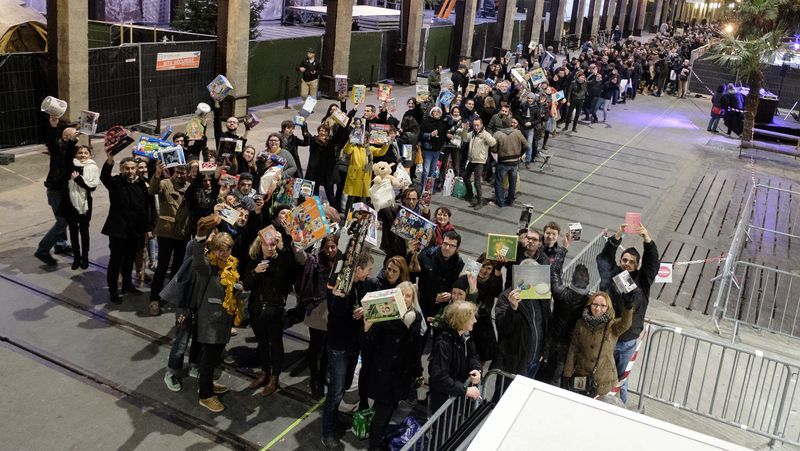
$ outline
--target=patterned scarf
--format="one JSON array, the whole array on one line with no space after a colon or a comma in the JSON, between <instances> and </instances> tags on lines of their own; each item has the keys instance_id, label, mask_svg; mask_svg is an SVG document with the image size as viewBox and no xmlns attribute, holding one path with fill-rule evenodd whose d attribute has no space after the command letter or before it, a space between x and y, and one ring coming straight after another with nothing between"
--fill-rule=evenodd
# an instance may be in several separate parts
<instances>
[{"instance_id":1,"label":"patterned scarf","mask_svg":"<svg viewBox=\"0 0 800 451\"><path fill-rule=\"evenodd\" d=\"M594 331L597 326L601 326L610 321L610 319L607 312L600 316L593 316L590 311L591 307L586 307L583 311L582 315L583 319L590 330Z\"/></svg>"},{"instance_id":2,"label":"patterned scarf","mask_svg":"<svg viewBox=\"0 0 800 451\"><path fill-rule=\"evenodd\" d=\"M225 262L219 262L214 252L209 252L207 256L212 267L220 269L220 283L225 289L225 295L223 305L229 315L235 315L234 324L241 323L242 319L242 309L238 302L234 293L234 286L239 280L239 274L237 270L238 259L230 255Z\"/></svg>"}]
</instances>

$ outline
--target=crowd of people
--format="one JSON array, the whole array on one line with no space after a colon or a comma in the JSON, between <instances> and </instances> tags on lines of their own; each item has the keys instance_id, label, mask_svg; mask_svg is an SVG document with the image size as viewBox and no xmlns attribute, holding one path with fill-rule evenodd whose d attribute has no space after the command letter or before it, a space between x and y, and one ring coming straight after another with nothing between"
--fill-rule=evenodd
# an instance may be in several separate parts
<instances>
[{"instance_id":1,"label":"crowd of people","mask_svg":"<svg viewBox=\"0 0 800 451\"><path fill-rule=\"evenodd\" d=\"M384 449L384 433L401 401L417 402L416 389L426 386L430 413L454 396L480 399L479 383L486 369L496 368L574 390L573 378L592 376L595 396L609 393L635 350L659 262L658 252L648 230L641 226L642 252L630 246L617 258L625 224L609 237L596 263L601 278L599 291L591 293L588 267L577 264L570 281L563 280L562 267L572 241L556 222L518 230L517 259L478 257L479 271L466 271L455 214L446 207L431 208L432 195L443 188L448 168L465 181L468 202L477 210L484 206L483 182L494 183L494 206L513 206L520 167L546 157L547 143L562 130L576 132L582 114L586 122L606 121L610 105L631 101L643 93L684 95L689 51L707 40L711 29L689 27L682 36L658 36L648 43L628 39L597 50L587 41L579 55L557 62L552 51L493 59L484 72L471 73L465 60L446 82L435 69L428 98L409 98L404 114L397 118L386 103L348 106L345 98L329 106L314 135L306 124L284 121L262 146L250 143L236 116L223 121L216 102L213 118L204 119L202 139L176 132L171 139L186 152L187 164L166 168L163 163L143 157L117 157L109 148L99 169L90 146L77 145L77 132L51 116L48 143L50 167L45 186L57 222L41 241L34 256L50 266L58 265L49 250L73 253L73 270L88 268L92 193L101 183L109 193L110 209L101 233L109 237L108 301L118 305L126 294L139 294L151 270L148 311L157 316L166 303L175 308L177 329L163 381L171 391L181 391L187 350L190 376L198 377L199 403L214 413L225 410L220 398L229 388L214 381L214 369L222 363L230 336L249 324L256 338L260 371L249 387L265 398L276 392L284 365L283 330L302 322L308 329L309 391L315 399L326 395L321 438L326 448L341 448L340 436L352 420L338 412L344 393L352 384L359 361L359 410L374 409L369 436L369 449ZM364 250L352 259L352 285L347 291L333 288L330 277L342 259L340 241L352 238L333 233L304 249L290 230L291 211L305 196L285 201L276 193L299 177L314 182L313 195L325 195L324 215L346 233L354 203L371 203L372 167L381 162L392 164L412 182L398 188L395 203L377 211L383 262L376 268L374 252ZM400 289L408 311L397 321L366 321L360 302L366 293L393 288ZM524 300L511 275L520 264L550 265L552 301ZM391 231L401 206L432 221L436 227L429 243L405 239ZM313 95L319 66L311 52L302 67L304 89ZM222 137L242 142L242 151L233 155L217 154ZM371 143L365 136L376 123L390 127L384 142ZM637 285L625 294L611 280L626 271ZM309 147L308 162L300 162L298 147ZM202 170L200 159L217 163L213 171ZM205 136L209 121L213 121L214 141ZM628 396L624 384L619 395L624 403ZM226 211L236 211L236 218L228 222ZM72 246L65 244L68 228Z\"/></svg>"}]
</instances>

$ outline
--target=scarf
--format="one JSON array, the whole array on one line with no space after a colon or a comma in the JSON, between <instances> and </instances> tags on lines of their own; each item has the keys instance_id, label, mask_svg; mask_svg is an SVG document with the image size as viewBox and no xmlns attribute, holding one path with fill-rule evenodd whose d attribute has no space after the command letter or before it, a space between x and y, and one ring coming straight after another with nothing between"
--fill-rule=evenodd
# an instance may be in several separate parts
<instances>
[{"instance_id":1,"label":"scarf","mask_svg":"<svg viewBox=\"0 0 800 451\"><path fill-rule=\"evenodd\" d=\"M234 293L234 286L239 280L239 274L237 270L238 259L230 255L225 262L219 262L214 253L208 253L207 256L212 267L219 268L220 284L225 288L225 296L222 304L229 315L235 315L234 325L239 325L243 320L242 313L242 309Z\"/></svg>"},{"instance_id":2,"label":"scarf","mask_svg":"<svg viewBox=\"0 0 800 451\"><path fill-rule=\"evenodd\" d=\"M594 331L597 326L601 326L610 321L610 319L607 312L600 316L596 317L592 315L590 311L591 307L586 307L583 311L582 315L583 319L590 330Z\"/></svg>"},{"instance_id":3,"label":"scarf","mask_svg":"<svg viewBox=\"0 0 800 451\"><path fill-rule=\"evenodd\" d=\"M449 231L455 230L454 226L449 221L446 225L442 226L436 225L434 229L434 242L436 246L440 246L443 241L443 235Z\"/></svg>"}]
</instances>

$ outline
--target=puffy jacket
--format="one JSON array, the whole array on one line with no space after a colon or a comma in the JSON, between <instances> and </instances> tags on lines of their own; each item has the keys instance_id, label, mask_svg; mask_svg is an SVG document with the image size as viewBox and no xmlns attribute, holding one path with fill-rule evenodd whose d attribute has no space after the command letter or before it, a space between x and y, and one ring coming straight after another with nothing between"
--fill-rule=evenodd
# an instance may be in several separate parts
<instances>
[{"instance_id":1,"label":"puffy jacket","mask_svg":"<svg viewBox=\"0 0 800 451\"><path fill-rule=\"evenodd\" d=\"M469 338L459 335L457 331L445 324L435 336L430 356L429 371L430 395L431 411L435 412L451 396L463 398L466 394L466 389L464 384L472 370L481 370L480 362L473 343Z\"/></svg>"},{"instance_id":2,"label":"puffy jacket","mask_svg":"<svg viewBox=\"0 0 800 451\"><path fill-rule=\"evenodd\" d=\"M631 277L638 287L629 294L633 297L633 307L635 311L630 329L619 338L623 341L629 341L637 338L644 327L644 319L649 301L650 289L660 266L660 261L655 241L644 243L644 249L641 259L641 268L631 273ZM612 278L625 270L616 264L616 250L620 243L613 234L607 241L602 251L597 257L597 265L601 280L600 289L609 293L613 302L615 310L620 313L623 309L624 296L616 290Z\"/></svg>"},{"instance_id":3,"label":"puffy jacket","mask_svg":"<svg viewBox=\"0 0 800 451\"><path fill-rule=\"evenodd\" d=\"M567 100L571 103L576 101L583 100L586 98L588 90L588 82L581 83L576 80L572 82L570 89L569 100Z\"/></svg>"},{"instance_id":4,"label":"puffy jacket","mask_svg":"<svg viewBox=\"0 0 800 451\"><path fill-rule=\"evenodd\" d=\"M494 133L494 137L497 142L496 151L498 155L498 162L502 163L511 164L518 163L520 157L527 148L527 141L524 136L519 130L511 128L504 128Z\"/></svg>"},{"instance_id":5,"label":"puffy jacket","mask_svg":"<svg viewBox=\"0 0 800 451\"><path fill-rule=\"evenodd\" d=\"M485 128L479 133L473 132L468 134L469 138L468 161L477 164L485 164L487 160L489 151L490 148L496 145L497 141Z\"/></svg>"}]
</instances>

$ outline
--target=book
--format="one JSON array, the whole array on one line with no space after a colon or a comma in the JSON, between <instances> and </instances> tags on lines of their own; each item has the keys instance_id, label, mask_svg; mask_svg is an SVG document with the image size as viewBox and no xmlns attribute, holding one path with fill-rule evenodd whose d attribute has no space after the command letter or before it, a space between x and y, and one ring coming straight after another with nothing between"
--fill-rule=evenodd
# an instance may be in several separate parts
<instances>
[{"instance_id":1,"label":"book","mask_svg":"<svg viewBox=\"0 0 800 451\"><path fill-rule=\"evenodd\" d=\"M510 72L515 81L519 83L525 83L524 74L525 76L525 70L522 68L515 68L517 67L510 69Z\"/></svg>"},{"instance_id":2,"label":"book","mask_svg":"<svg viewBox=\"0 0 800 451\"><path fill-rule=\"evenodd\" d=\"M386 101L386 106L387 110L391 113L396 113L397 111L397 103L395 98L391 98Z\"/></svg>"},{"instance_id":3,"label":"book","mask_svg":"<svg viewBox=\"0 0 800 451\"><path fill-rule=\"evenodd\" d=\"M99 113L83 110L79 115L79 120L78 118L79 126L79 133L90 135L95 134L97 129L99 117Z\"/></svg>"},{"instance_id":4,"label":"book","mask_svg":"<svg viewBox=\"0 0 800 451\"><path fill-rule=\"evenodd\" d=\"M579 223L568 223L568 232L570 235L570 240L574 242L581 240L582 230L582 225Z\"/></svg>"},{"instance_id":5,"label":"book","mask_svg":"<svg viewBox=\"0 0 800 451\"><path fill-rule=\"evenodd\" d=\"M393 88L391 84L379 83L377 90L377 96L378 100L386 102L391 98L392 90Z\"/></svg>"},{"instance_id":6,"label":"book","mask_svg":"<svg viewBox=\"0 0 800 451\"><path fill-rule=\"evenodd\" d=\"M201 118L197 117L193 117L187 122L185 131L189 141L198 140L202 139L203 137L205 127Z\"/></svg>"},{"instance_id":7,"label":"book","mask_svg":"<svg viewBox=\"0 0 800 451\"><path fill-rule=\"evenodd\" d=\"M366 85L353 85L351 92L351 100L353 104L358 105L362 104L366 100L367 90Z\"/></svg>"},{"instance_id":8,"label":"book","mask_svg":"<svg viewBox=\"0 0 800 451\"><path fill-rule=\"evenodd\" d=\"M366 144L366 134L364 122L357 118L353 122L351 131L349 137L349 142L352 144L361 146Z\"/></svg>"},{"instance_id":9,"label":"book","mask_svg":"<svg viewBox=\"0 0 800 451\"><path fill-rule=\"evenodd\" d=\"M407 310L402 290L398 288L383 290L371 292L364 295L360 302L364 310L364 318L373 322L377 322L401 319L405 314Z\"/></svg>"},{"instance_id":10,"label":"book","mask_svg":"<svg viewBox=\"0 0 800 451\"><path fill-rule=\"evenodd\" d=\"M520 218L518 224L518 229L528 228L531 222L533 215L534 209L534 205L525 204L523 209L520 214Z\"/></svg>"},{"instance_id":11,"label":"book","mask_svg":"<svg viewBox=\"0 0 800 451\"><path fill-rule=\"evenodd\" d=\"M531 81L532 81L534 86L548 81L545 73L543 69L541 68L535 68L531 73Z\"/></svg>"},{"instance_id":12,"label":"book","mask_svg":"<svg viewBox=\"0 0 800 451\"><path fill-rule=\"evenodd\" d=\"M237 210L228 206L226 206L220 210L219 215L221 219L231 225L235 225L241 213Z\"/></svg>"},{"instance_id":13,"label":"book","mask_svg":"<svg viewBox=\"0 0 800 451\"><path fill-rule=\"evenodd\" d=\"M309 198L304 202L291 210L290 217L290 224L287 231L292 237L293 241L303 248L306 248L323 239L330 231L330 224L323 210L319 197L314 196Z\"/></svg>"},{"instance_id":14,"label":"book","mask_svg":"<svg viewBox=\"0 0 800 451\"><path fill-rule=\"evenodd\" d=\"M426 102L430 96L430 93L428 85L417 84L415 87L416 97L417 102Z\"/></svg>"},{"instance_id":15,"label":"book","mask_svg":"<svg viewBox=\"0 0 800 451\"><path fill-rule=\"evenodd\" d=\"M470 275L477 277L481 269L482 265L475 260L467 257L462 257L464 262L463 272Z\"/></svg>"},{"instance_id":16,"label":"book","mask_svg":"<svg viewBox=\"0 0 800 451\"><path fill-rule=\"evenodd\" d=\"M631 212L627 212L625 216L625 222L626 226L624 229L624 233L629 234L637 234L640 232L641 224L641 213Z\"/></svg>"},{"instance_id":17,"label":"book","mask_svg":"<svg viewBox=\"0 0 800 451\"><path fill-rule=\"evenodd\" d=\"M338 97L346 97L348 90L348 82L347 75L335 75L334 78L335 89Z\"/></svg>"},{"instance_id":18,"label":"book","mask_svg":"<svg viewBox=\"0 0 800 451\"><path fill-rule=\"evenodd\" d=\"M481 67L482 61L479 59L471 62L471 66L470 68L472 72L472 75L476 77L481 71Z\"/></svg>"},{"instance_id":19,"label":"book","mask_svg":"<svg viewBox=\"0 0 800 451\"><path fill-rule=\"evenodd\" d=\"M447 90L444 90L439 93L438 103L443 106L449 106L452 102L455 97L455 95L451 92Z\"/></svg>"},{"instance_id":20,"label":"book","mask_svg":"<svg viewBox=\"0 0 800 451\"><path fill-rule=\"evenodd\" d=\"M216 101L222 101L226 97L234 90L232 85L225 76L220 74L210 82L207 86L210 96Z\"/></svg>"},{"instance_id":21,"label":"book","mask_svg":"<svg viewBox=\"0 0 800 451\"><path fill-rule=\"evenodd\" d=\"M314 185L315 187L315 182L311 180L303 179L299 178L295 178L293 186L293 197L296 199L301 196L305 197L309 197L313 195Z\"/></svg>"},{"instance_id":22,"label":"book","mask_svg":"<svg viewBox=\"0 0 800 451\"><path fill-rule=\"evenodd\" d=\"M564 99L565 98L565 94L563 90L560 90L552 94L552 98L551 96L553 102L558 102Z\"/></svg>"},{"instance_id":23,"label":"book","mask_svg":"<svg viewBox=\"0 0 800 451\"><path fill-rule=\"evenodd\" d=\"M181 146L170 146L172 147L161 148L158 152L159 158L166 168L171 168L173 167L185 165L186 161L183 149Z\"/></svg>"},{"instance_id":24,"label":"book","mask_svg":"<svg viewBox=\"0 0 800 451\"><path fill-rule=\"evenodd\" d=\"M389 138L389 134L391 130L391 126L384 124L373 124L370 126L369 139L369 144L379 146L383 146L388 142Z\"/></svg>"},{"instance_id":25,"label":"book","mask_svg":"<svg viewBox=\"0 0 800 451\"><path fill-rule=\"evenodd\" d=\"M497 260L497 257L503 257L510 262L516 261L517 255L518 237L515 235L490 234L487 237L487 245L485 254L487 259L492 260Z\"/></svg>"},{"instance_id":26,"label":"book","mask_svg":"<svg viewBox=\"0 0 800 451\"><path fill-rule=\"evenodd\" d=\"M514 265L513 270L512 282L514 288L520 290L520 295L521 299L550 299L551 295L550 274L550 265L525 264Z\"/></svg>"},{"instance_id":27,"label":"book","mask_svg":"<svg viewBox=\"0 0 800 451\"><path fill-rule=\"evenodd\" d=\"M415 212L403 206L402 205L391 228L391 232L400 237L406 240L418 240L423 248L427 245L433 237L433 232L435 227L434 223Z\"/></svg>"},{"instance_id":28,"label":"book","mask_svg":"<svg viewBox=\"0 0 800 451\"><path fill-rule=\"evenodd\" d=\"M335 123L343 127L347 125L349 118L347 114L344 111L340 110L336 110L331 114L330 118L332 118Z\"/></svg>"},{"instance_id":29,"label":"book","mask_svg":"<svg viewBox=\"0 0 800 451\"><path fill-rule=\"evenodd\" d=\"M258 233L259 237L266 243L272 241L276 241L281 239L280 234L273 225L267 227L262 229Z\"/></svg>"},{"instance_id":30,"label":"book","mask_svg":"<svg viewBox=\"0 0 800 451\"><path fill-rule=\"evenodd\" d=\"M302 115L295 115L293 121L294 124L302 127L306 122L306 117Z\"/></svg>"},{"instance_id":31,"label":"book","mask_svg":"<svg viewBox=\"0 0 800 451\"><path fill-rule=\"evenodd\" d=\"M299 113L299 115L305 118L311 115L317 103L317 99L309 95L306 99Z\"/></svg>"},{"instance_id":32,"label":"book","mask_svg":"<svg viewBox=\"0 0 800 451\"><path fill-rule=\"evenodd\" d=\"M637 288L636 284L628 271L624 270L612 278L612 280L617 291L622 294L630 293L632 291Z\"/></svg>"},{"instance_id":33,"label":"book","mask_svg":"<svg viewBox=\"0 0 800 451\"><path fill-rule=\"evenodd\" d=\"M476 84L474 83L469 83L467 86L466 90L466 94L471 94L469 93L475 92L476 88Z\"/></svg>"}]
</instances>

